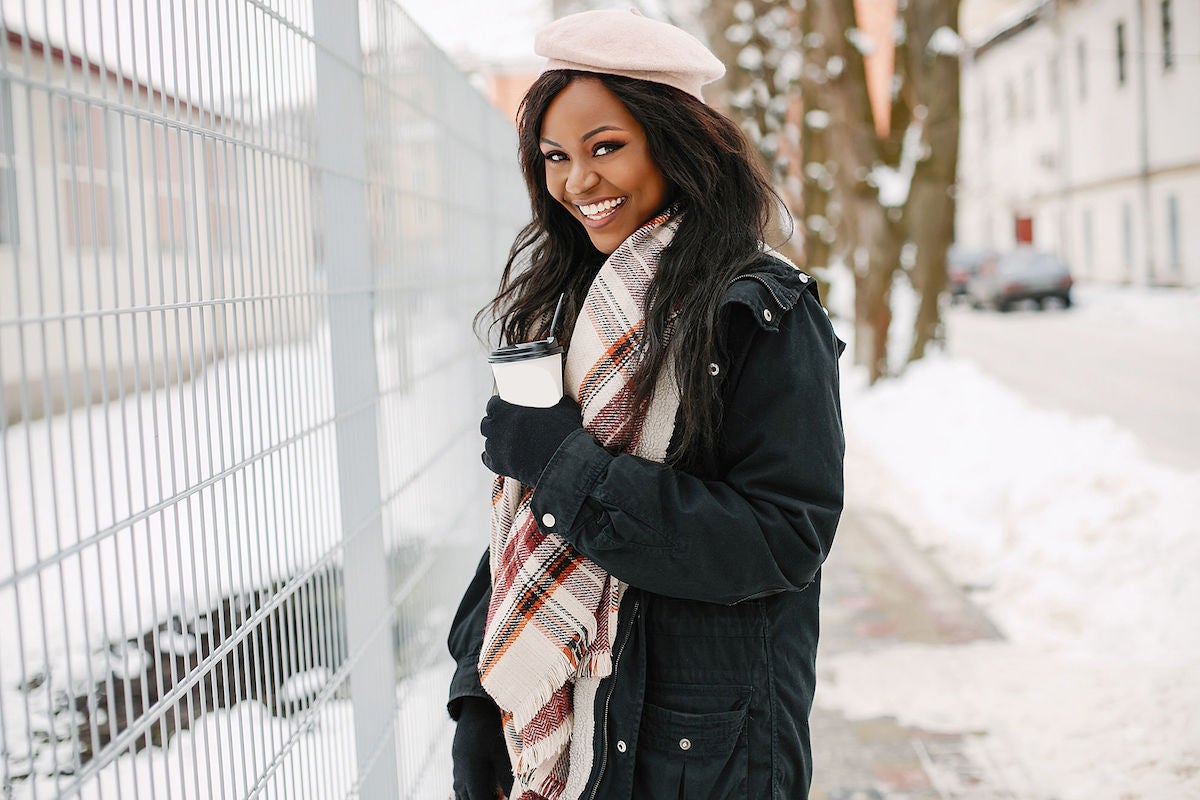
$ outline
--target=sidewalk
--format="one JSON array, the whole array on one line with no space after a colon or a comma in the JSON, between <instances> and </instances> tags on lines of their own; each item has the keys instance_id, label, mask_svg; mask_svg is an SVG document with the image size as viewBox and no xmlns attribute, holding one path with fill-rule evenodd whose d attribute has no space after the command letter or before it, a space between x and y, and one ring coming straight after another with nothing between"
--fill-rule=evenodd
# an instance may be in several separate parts
<instances>
[{"instance_id":1,"label":"sidewalk","mask_svg":"<svg viewBox=\"0 0 1200 800\"><path fill-rule=\"evenodd\" d=\"M839 654L872 651L901 644L942 645L951 646L1003 638L994 625L909 537L896 522L879 512L846 512L832 552L823 571L821 643L818 660L818 690L811 721L815 772L811 800L1027 800L1032 796L1004 741L986 731L932 732L903 726L894 718L853 719L821 705L821 685L839 678L830 663Z\"/></svg>"}]
</instances>

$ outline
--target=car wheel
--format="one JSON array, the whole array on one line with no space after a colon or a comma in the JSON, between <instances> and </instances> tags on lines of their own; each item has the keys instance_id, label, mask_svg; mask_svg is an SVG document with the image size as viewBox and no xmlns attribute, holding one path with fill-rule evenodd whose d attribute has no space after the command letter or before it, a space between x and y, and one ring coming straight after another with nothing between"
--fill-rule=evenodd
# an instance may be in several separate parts
<instances>
[{"instance_id":1,"label":"car wheel","mask_svg":"<svg viewBox=\"0 0 1200 800\"><path fill-rule=\"evenodd\" d=\"M1040 311L1045 309L1045 303L1043 298L1034 298L1032 301L1035 308Z\"/></svg>"},{"instance_id":2,"label":"car wheel","mask_svg":"<svg viewBox=\"0 0 1200 800\"><path fill-rule=\"evenodd\" d=\"M1060 298L1062 305L1064 309L1072 307L1072 301L1070 293L1064 293Z\"/></svg>"},{"instance_id":3,"label":"car wheel","mask_svg":"<svg viewBox=\"0 0 1200 800\"><path fill-rule=\"evenodd\" d=\"M1004 313L1008 313L1013 309L1013 305L1012 301L1005 299L997 300L996 306L997 310Z\"/></svg>"}]
</instances>

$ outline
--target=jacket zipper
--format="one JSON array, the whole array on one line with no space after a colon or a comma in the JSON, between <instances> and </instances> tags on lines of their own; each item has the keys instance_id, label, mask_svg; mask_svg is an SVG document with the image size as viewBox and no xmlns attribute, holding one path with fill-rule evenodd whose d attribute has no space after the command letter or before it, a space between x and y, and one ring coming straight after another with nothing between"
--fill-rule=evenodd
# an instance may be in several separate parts
<instances>
[{"instance_id":1,"label":"jacket zipper","mask_svg":"<svg viewBox=\"0 0 1200 800\"><path fill-rule=\"evenodd\" d=\"M615 687L620 660L624 650L635 624L640 605L640 598L634 604L630 622L630 626L617 652L613 665L612 680L606 697L601 729L603 734L603 743L601 765L593 788L589 796L589 800L595 800L600 785L607 765L608 745L607 725L611 700Z\"/></svg>"},{"instance_id":2,"label":"jacket zipper","mask_svg":"<svg viewBox=\"0 0 1200 800\"><path fill-rule=\"evenodd\" d=\"M746 279L751 279L760 283L766 288L781 310L786 310L789 308L779 297L772 286L766 280L754 273L749 273L737 276L729 281L727 288L739 280Z\"/></svg>"}]
</instances>

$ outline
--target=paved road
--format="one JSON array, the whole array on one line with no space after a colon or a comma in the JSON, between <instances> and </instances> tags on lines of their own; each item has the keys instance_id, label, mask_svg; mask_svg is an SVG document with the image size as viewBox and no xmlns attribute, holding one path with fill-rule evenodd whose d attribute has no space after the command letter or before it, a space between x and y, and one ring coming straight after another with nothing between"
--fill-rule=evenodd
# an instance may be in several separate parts
<instances>
[{"instance_id":1,"label":"paved road","mask_svg":"<svg viewBox=\"0 0 1200 800\"><path fill-rule=\"evenodd\" d=\"M974 311L964 306L952 308L945 319L948 349L953 356L966 358L1040 407L1080 414L1106 416L1138 438L1149 457L1158 463L1190 471L1200 470L1200 292L1177 290L1099 289L1082 287L1074 309L1022 310L1006 313Z\"/></svg>"}]
</instances>

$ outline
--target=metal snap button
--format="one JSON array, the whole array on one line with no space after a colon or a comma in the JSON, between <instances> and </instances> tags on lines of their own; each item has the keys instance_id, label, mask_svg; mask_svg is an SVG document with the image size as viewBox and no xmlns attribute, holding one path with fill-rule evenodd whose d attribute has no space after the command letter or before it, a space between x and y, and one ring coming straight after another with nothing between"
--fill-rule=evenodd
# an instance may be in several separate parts
<instances>
[{"instance_id":1,"label":"metal snap button","mask_svg":"<svg viewBox=\"0 0 1200 800\"><path fill-rule=\"evenodd\" d=\"M800 281L805 284L809 281L809 276L803 273L802 272L799 276Z\"/></svg>"},{"instance_id":2,"label":"metal snap button","mask_svg":"<svg viewBox=\"0 0 1200 800\"><path fill-rule=\"evenodd\" d=\"M627 750L627 745L623 740L619 740L616 744L616 748L619 753L625 753Z\"/></svg>"},{"instance_id":3,"label":"metal snap button","mask_svg":"<svg viewBox=\"0 0 1200 800\"><path fill-rule=\"evenodd\" d=\"M685 751L690 749L692 745L689 739L683 737L679 743L680 748Z\"/></svg>"},{"instance_id":4,"label":"metal snap button","mask_svg":"<svg viewBox=\"0 0 1200 800\"><path fill-rule=\"evenodd\" d=\"M708 366L708 373L712 376L717 376L720 372L720 368L718 364L714 363L710 363Z\"/></svg>"},{"instance_id":5,"label":"metal snap button","mask_svg":"<svg viewBox=\"0 0 1200 800\"><path fill-rule=\"evenodd\" d=\"M552 528L555 524L556 520L553 514L549 513L543 514L542 521L543 525L548 528Z\"/></svg>"},{"instance_id":6,"label":"metal snap button","mask_svg":"<svg viewBox=\"0 0 1200 800\"><path fill-rule=\"evenodd\" d=\"M768 309L764 309L763 312L764 319L768 322L771 322L773 318L772 312Z\"/></svg>"}]
</instances>

